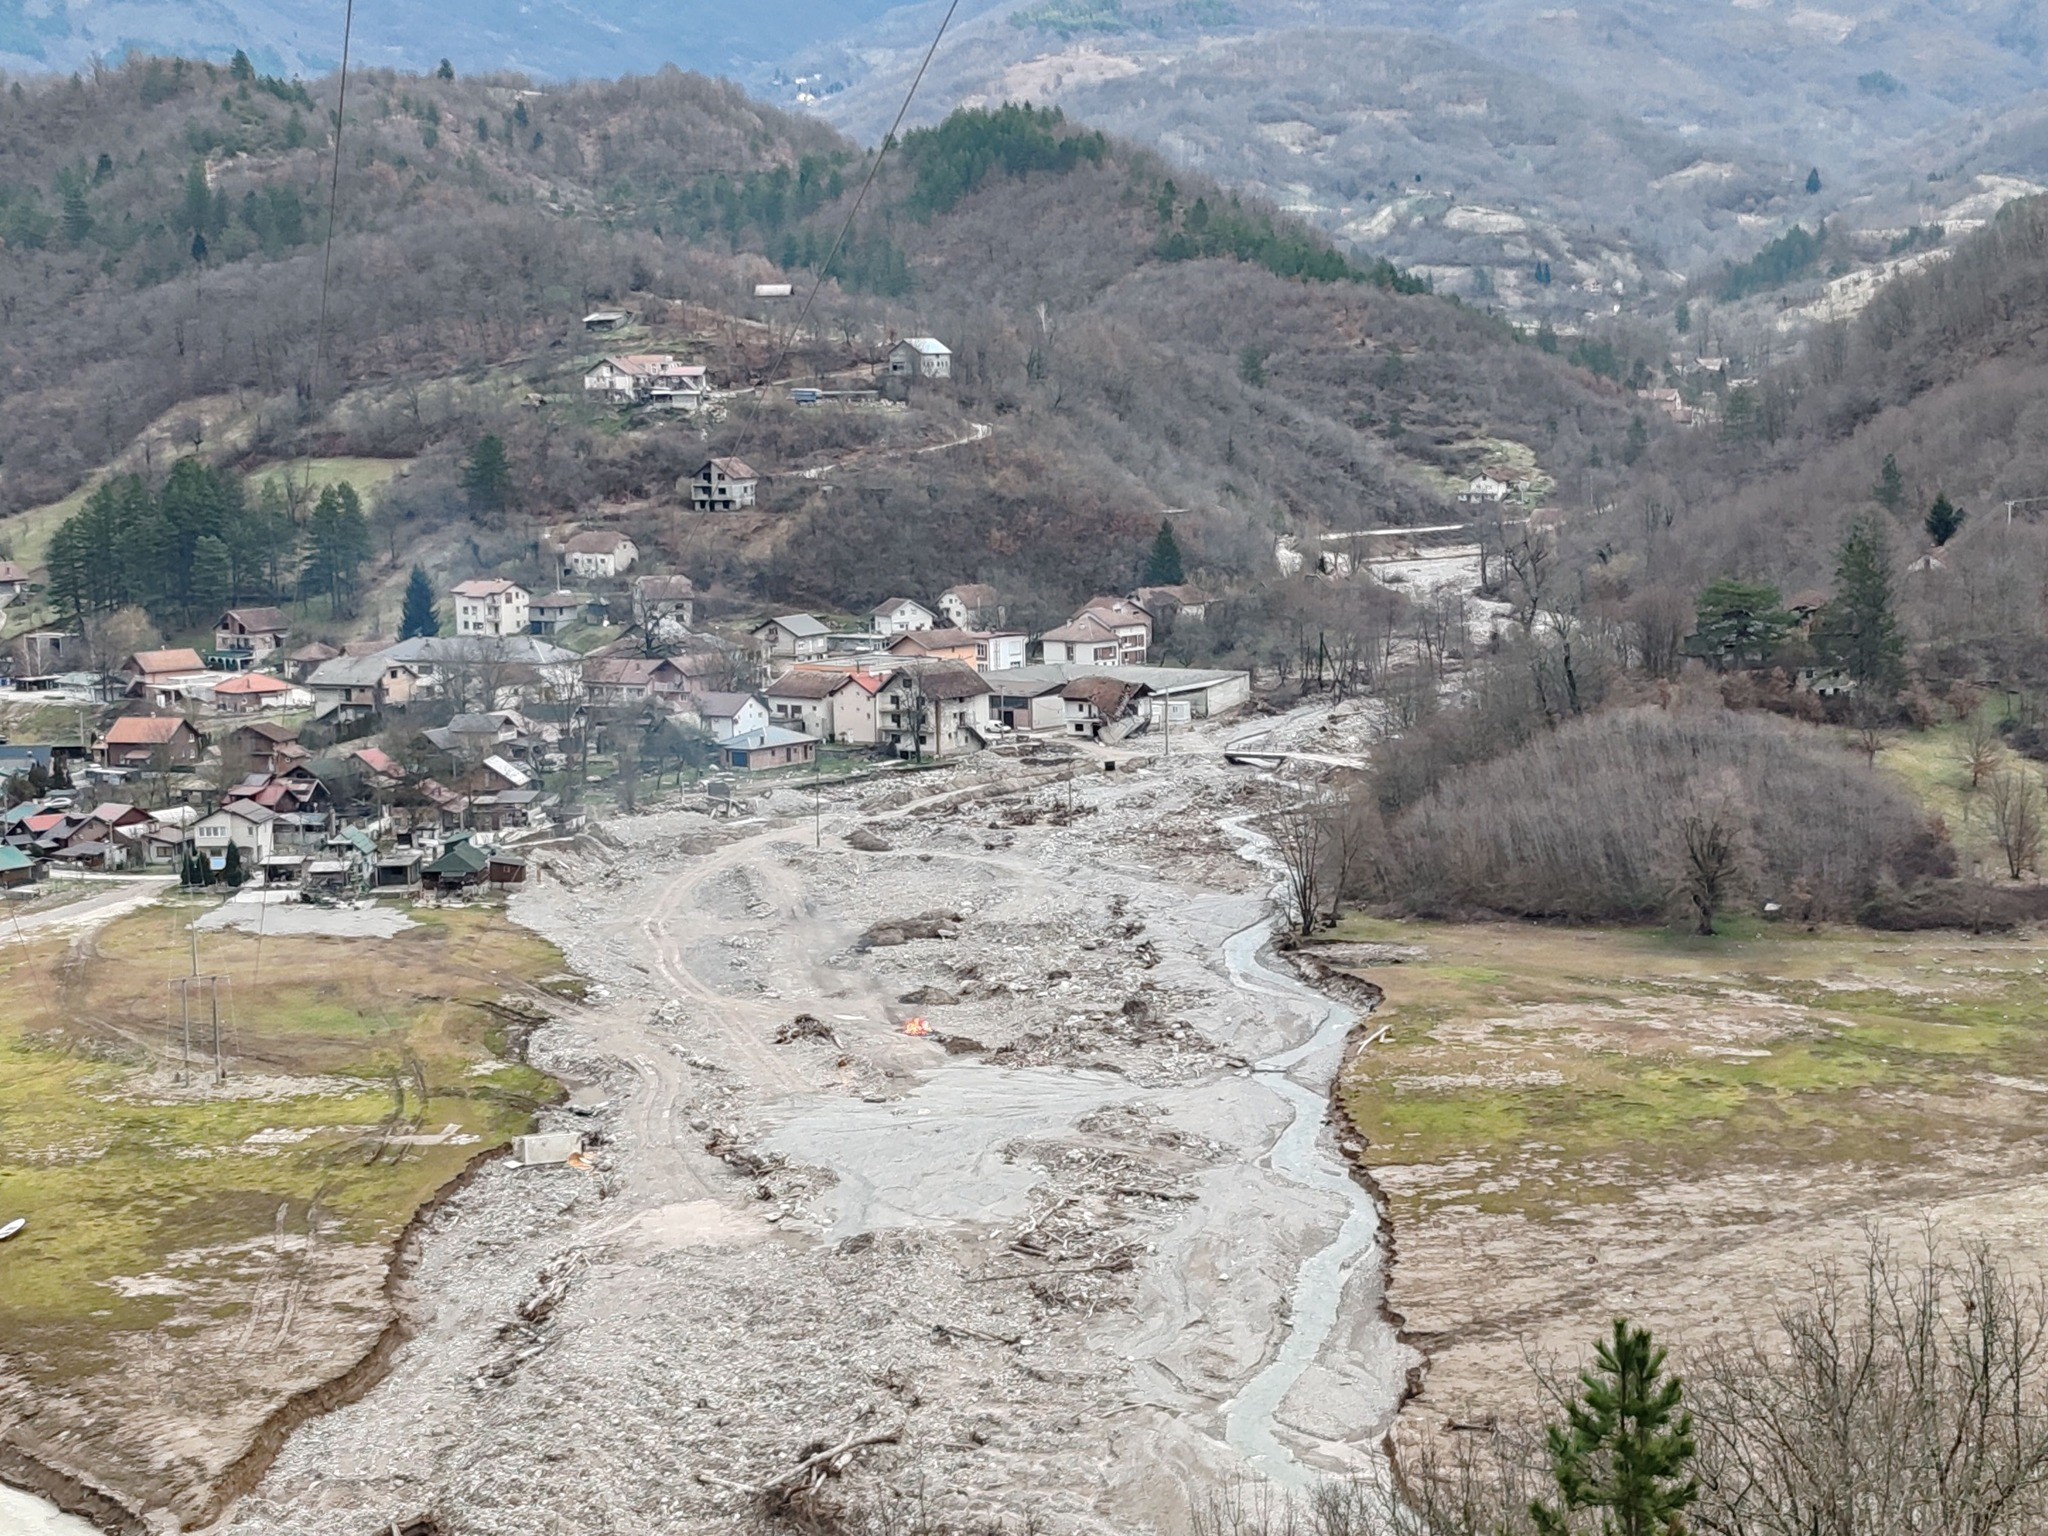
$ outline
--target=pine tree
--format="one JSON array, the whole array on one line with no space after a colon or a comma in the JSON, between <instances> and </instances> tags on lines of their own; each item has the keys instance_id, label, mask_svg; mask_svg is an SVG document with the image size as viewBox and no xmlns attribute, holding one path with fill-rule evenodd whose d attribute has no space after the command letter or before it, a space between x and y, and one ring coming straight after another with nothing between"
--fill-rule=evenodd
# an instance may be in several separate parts
<instances>
[{"instance_id":1,"label":"pine tree","mask_svg":"<svg viewBox=\"0 0 2048 1536\"><path fill-rule=\"evenodd\" d=\"M189 230L196 240L204 234L211 219L213 201L203 162L195 162L189 170L184 189L179 225L180 230Z\"/></svg>"},{"instance_id":2,"label":"pine tree","mask_svg":"<svg viewBox=\"0 0 2048 1536\"><path fill-rule=\"evenodd\" d=\"M1876 514L1865 514L1852 521L1838 553L1835 594L1822 612L1815 638L1823 654L1865 689L1888 699L1902 684L1904 643L1894 611L1892 587L1892 552L1884 524Z\"/></svg>"},{"instance_id":3,"label":"pine tree","mask_svg":"<svg viewBox=\"0 0 2048 1536\"><path fill-rule=\"evenodd\" d=\"M1691 326L1691 314L1689 302L1682 300L1677 304L1674 316L1674 323L1676 332L1681 335L1689 333Z\"/></svg>"},{"instance_id":4,"label":"pine tree","mask_svg":"<svg viewBox=\"0 0 2048 1536\"><path fill-rule=\"evenodd\" d=\"M424 569L416 564L412 569L404 595L400 629L400 639L439 635L439 621L434 605L434 591Z\"/></svg>"},{"instance_id":5,"label":"pine tree","mask_svg":"<svg viewBox=\"0 0 2048 1536\"><path fill-rule=\"evenodd\" d=\"M1184 579L1183 559L1170 520L1162 520L1149 554L1144 573L1144 585L1180 585Z\"/></svg>"},{"instance_id":6,"label":"pine tree","mask_svg":"<svg viewBox=\"0 0 2048 1536\"><path fill-rule=\"evenodd\" d=\"M359 571L372 555L374 547L369 526L354 488L342 482L323 489L307 525L308 555L301 579L305 591L327 593L332 612L339 613L353 595Z\"/></svg>"},{"instance_id":7,"label":"pine tree","mask_svg":"<svg viewBox=\"0 0 2048 1536\"><path fill-rule=\"evenodd\" d=\"M496 434L488 434L478 440L470 458L463 467L462 483L470 505L477 510L501 511L509 504L513 493L512 478L503 442Z\"/></svg>"},{"instance_id":8,"label":"pine tree","mask_svg":"<svg viewBox=\"0 0 2048 1536\"><path fill-rule=\"evenodd\" d=\"M232 78L240 82L246 82L254 79L256 73L252 62L246 51L238 48L232 56L229 71Z\"/></svg>"},{"instance_id":9,"label":"pine tree","mask_svg":"<svg viewBox=\"0 0 2048 1536\"><path fill-rule=\"evenodd\" d=\"M74 184L64 189L62 227L66 240L74 246L83 243L91 233L94 221L86 200L84 187Z\"/></svg>"},{"instance_id":10,"label":"pine tree","mask_svg":"<svg viewBox=\"0 0 2048 1536\"><path fill-rule=\"evenodd\" d=\"M231 888L239 888L244 882L246 878L241 852L238 842L230 841L227 845L222 876L223 882Z\"/></svg>"},{"instance_id":11,"label":"pine tree","mask_svg":"<svg viewBox=\"0 0 2048 1536\"><path fill-rule=\"evenodd\" d=\"M444 57L440 61L435 73L437 78L446 81L451 81L455 79L455 72L450 60Z\"/></svg>"},{"instance_id":12,"label":"pine tree","mask_svg":"<svg viewBox=\"0 0 2048 1536\"><path fill-rule=\"evenodd\" d=\"M1690 651L1711 661L1740 668L1765 663L1782 641L1791 624L1792 615L1782 610L1779 590L1769 585L1753 585L1723 576L1704 588L1697 599L1695 635Z\"/></svg>"},{"instance_id":13,"label":"pine tree","mask_svg":"<svg viewBox=\"0 0 2048 1536\"><path fill-rule=\"evenodd\" d=\"M1648 447L1648 435L1643 417L1639 414L1632 417L1621 456L1624 465L1633 466L1641 457Z\"/></svg>"},{"instance_id":14,"label":"pine tree","mask_svg":"<svg viewBox=\"0 0 2048 1536\"><path fill-rule=\"evenodd\" d=\"M1903 508L1905 503L1905 493L1903 477L1894 455L1887 454L1881 467L1879 478L1871 493L1874 500L1896 516Z\"/></svg>"},{"instance_id":15,"label":"pine tree","mask_svg":"<svg viewBox=\"0 0 2048 1536\"><path fill-rule=\"evenodd\" d=\"M1810 170L1805 185L1806 192L1810 195L1816 194L1821 190L1822 180L1816 166Z\"/></svg>"},{"instance_id":16,"label":"pine tree","mask_svg":"<svg viewBox=\"0 0 2048 1536\"><path fill-rule=\"evenodd\" d=\"M1691 1415L1682 1409L1683 1383L1664 1371L1666 1352L1654 1345L1649 1332L1616 1318L1611 1337L1596 1345L1594 1369L1581 1374L1582 1395L1566 1405L1566 1424L1549 1426L1545 1436L1559 1503L1532 1501L1531 1517L1542 1536L1569 1536L1575 1511L1598 1511L1601 1536L1666 1536L1681 1529L1681 1517L1701 1491L1689 1468L1696 1450Z\"/></svg>"},{"instance_id":17,"label":"pine tree","mask_svg":"<svg viewBox=\"0 0 2048 1536\"><path fill-rule=\"evenodd\" d=\"M1924 528L1935 547L1944 546L1954 537L1967 517L1967 511L1952 504L1945 494L1938 494L1925 515Z\"/></svg>"}]
</instances>

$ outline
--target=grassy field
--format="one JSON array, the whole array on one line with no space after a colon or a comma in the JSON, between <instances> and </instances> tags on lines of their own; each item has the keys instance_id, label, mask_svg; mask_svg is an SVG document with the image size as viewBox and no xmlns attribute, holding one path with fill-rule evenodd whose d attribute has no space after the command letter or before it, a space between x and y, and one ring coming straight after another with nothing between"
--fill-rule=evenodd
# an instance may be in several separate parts
<instances>
[{"instance_id":1,"label":"grassy field","mask_svg":"<svg viewBox=\"0 0 2048 1536\"><path fill-rule=\"evenodd\" d=\"M199 936L199 969L224 974L231 1079L225 1088L177 1083L172 1048L176 977L191 970L188 924L206 905L171 902L119 918L78 947L58 937L0 947L0 1218L27 1217L27 1230L0 1250L0 1355L35 1377L72 1383L110 1355L116 1334L162 1326L189 1334L233 1317L232 1300L193 1316L184 1277L244 1243L317 1225L325 1241L388 1244L420 1205L476 1155L522 1131L553 1084L510 1057L492 1004L561 972L560 955L492 910L419 912L414 926L387 940L281 937L211 929ZM392 1134L437 1133L453 1125L455 1134L437 1145L391 1145Z\"/></svg>"},{"instance_id":2,"label":"grassy field","mask_svg":"<svg viewBox=\"0 0 2048 1536\"><path fill-rule=\"evenodd\" d=\"M1650 932L1552 930L1506 925L1417 925L1350 919L1339 939L1417 949L1415 959L1363 969L1387 994L1372 1022L1390 1033L1358 1055L1341 1086L1344 1105L1371 1142L1369 1162L1394 1174L1396 1224L1458 1207L1547 1219L1584 1205L1631 1198L1660 1182L1761 1169L1879 1168L1918 1160L1937 1142L2030 1140L2037 1126L2013 1107L2048 1089L2048 961L2027 939L1823 932L1750 925L1748 932L1707 941Z\"/></svg>"}]
</instances>

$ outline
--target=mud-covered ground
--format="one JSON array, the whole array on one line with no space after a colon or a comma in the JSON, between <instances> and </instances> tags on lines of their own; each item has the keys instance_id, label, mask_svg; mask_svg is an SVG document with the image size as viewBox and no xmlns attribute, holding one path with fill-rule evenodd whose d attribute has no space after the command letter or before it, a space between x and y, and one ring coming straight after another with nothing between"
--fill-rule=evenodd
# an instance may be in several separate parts
<instances>
[{"instance_id":1,"label":"mud-covered ground","mask_svg":"<svg viewBox=\"0 0 2048 1536\"><path fill-rule=\"evenodd\" d=\"M595 1117L548 1116L602 1137L590 1170L491 1168L442 1208L406 1286L418 1332L368 1396L301 1429L225 1528L235 1534L375 1532L431 1514L447 1532L719 1531L754 1525L768 1484L816 1450L867 1437L814 1497L856 1515L921 1507L944 1527L1106 1531L1179 1528L1189 1505L1248 1473L1370 1468L1412 1358L1381 1319L1375 1247L1343 1269L1337 1322L1271 1417L1280 1454L1255 1467L1225 1409L1288 1338L1301 1271L1364 1198L1276 1172L1267 1159L1296 1110L1252 1064L1305 1039L1327 1007L1310 993L1225 972L1224 941L1266 919L1269 881L1224 824L1271 792L1215 750L1237 726L1176 734L1174 762L1109 774L1085 757L1072 783L1048 782L1047 765L997 759L827 795L818 836L808 794L772 793L741 819L662 811L546 851L513 916L554 940L596 989L531 1042L534 1062L608 1101ZM1330 1131L1315 1128L1326 1167L1339 1168ZM1320 1057L1296 1072L1319 1093Z\"/></svg>"}]
</instances>

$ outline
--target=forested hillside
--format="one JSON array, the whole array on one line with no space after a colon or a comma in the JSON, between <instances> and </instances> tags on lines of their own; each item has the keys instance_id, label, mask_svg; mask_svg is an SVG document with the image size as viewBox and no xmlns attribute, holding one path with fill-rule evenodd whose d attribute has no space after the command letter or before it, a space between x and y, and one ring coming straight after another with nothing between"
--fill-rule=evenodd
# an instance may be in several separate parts
<instances>
[{"instance_id":1,"label":"forested hillside","mask_svg":"<svg viewBox=\"0 0 2048 1536\"><path fill-rule=\"evenodd\" d=\"M1565 484L1624 446L1633 413L1623 393L1386 265L1345 259L1300 224L1055 114L1016 110L968 114L907 138L874 185L801 335L750 298L755 281L781 276L806 293L868 171L867 154L819 125L758 106L730 87L682 74L538 90L520 81L366 74L351 80L324 357L318 337L331 83L288 84L246 68L139 59L98 79L11 90L0 101L0 204L9 234L0 262L7 507L53 503L113 464L157 480L180 453L246 471L313 452L407 461L409 477L377 510L394 559L401 533L475 521L497 539L563 516L625 522L763 599L860 604L904 586L1006 576L1052 610L1129 576L1164 507L1189 507L1195 558L1223 581L1265 575L1276 533L1434 520L1462 478L1510 460ZM580 371L613 344L582 333L585 310L623 302L643 329L633 347L669 346L708 366L722 387L870 364L893 334L941 334L956 351L955 377L894 422L792 411L781 391L746 397L709 422L622 423L581 405ZM674 485L707 452L740 451L772 475L774 517L759 526L682 519ZM506 513L471 506L459 467L486 434L505 442L513 489ZM911 455L907 445L967 436L971 421L993 429L975 448ZM830 478L776 475L824 465Z\"/></svg>"}]
</instances>

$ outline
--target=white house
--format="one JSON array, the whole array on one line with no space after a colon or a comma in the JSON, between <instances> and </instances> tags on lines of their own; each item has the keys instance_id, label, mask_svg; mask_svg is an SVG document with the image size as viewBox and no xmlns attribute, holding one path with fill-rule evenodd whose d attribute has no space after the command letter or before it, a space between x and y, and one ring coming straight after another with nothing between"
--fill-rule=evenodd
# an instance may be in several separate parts
<instances>
[{"instance_id":1,"label":"white house","mask_svg":"<svg viewBox=\"0 0 2048 1536\"><path fill-rule=\"evenodd\" d=\"M911 599L892 597L870 611L875 634L892 635L930 629L934 626L935 616L931 610Z\"/></svg>"},{"instance_id":2,"label":"white house","mask_svg":"<svg viewBox=\"0 0 2048 1536\"><path fill-rule=\"evenodd\" d=\"M1131 666L1145 663L1153 629L1149 615L1137 604L1121 599L1103 597L1092 600L1066 624L1042 635L1044 661L1048 664L1070 663Z\"/></svg>"},{"instance_id":3,"label":"white house","mask_svg":"<svg viewBox=\"0 0 2048 1536\"><path fill-rule=\"evenodd\" d=\"M278 814L248 800L230 802L211 814L192 823L188 833L191 844L203 859L225 858L230 841L239 847L242 867L252 874L275 852L275 831Z\"/></svg>"},{"instance_id":4,"label":"white house","mask_svg":"<svg viewBox=\"0 0 2048 1536\"><path fill-rule=\"evenodd\" d=\"M998 630L986 632L975 632L977 655L975 663L977 670L984 672L1015 669L1027 665L1029 636L1023 631Z\"/></svg>"},{"instance_id":5,"label":"white house","mask_svg":"<svg viewBox=\"0 0 2048 1536\"><path fill-rule=\"evenodd\" d=\"M903 757L947 758L981 750L987 745L992 689L973 668L957 662L933 661L906 666L890 674L876 697L878 744Z\"/></svg>"},{"instance_id":6,"label":"white house","mask_svg":"<svg viewBox=\"0 0 2048 1536\"><path fill-rule=\"evenodd\" d=\"M584 578L610 578L623 575L637 560L637 547L631 539L615 531L591 530L578 533L563 543L561 561L564 573Z\"/></svg>"},{"instance_id":7,"label":"white house","mask_svg":"<svg viewBox=\"0 0 2048 1536\"><path fill-rule=\"evenodd\" d=\"M759 695L735 693L704 693L697 696L698 715L705 728L716 740L723 741L765 730L773 723L769 707Z\"/></svg>"},{"instance_id":8,"label":"white house","mask_svg":"<svg viewBox=\"0 0 2048 1536\"><path fill-rule=\"evenodd\" d=\"M632 354L606 357L584 375L583 386L588 395L598 395L613 403L625 405L644 403L694 414L708 397L708 383L703 366L683 364L669 354Z\"/></svg>"},{"instance_id":9,"label":"white house","mask_svg":"<svg viewBox=\"0 0 2048 1536\"><path fill-rule=\"evenodd\" d=\"M967 583L950 587L938 596L936 606L951 627L973 630L1000 623L1004 616L999 594L994 586L984 583Z\"/></svg>"},{"instance_id":10,"label":"white house","mask_svg":"<svg viewBox=\"0 0 2048 1536\"><path fill-rule=\"evenodd\" d=\"M458 636L505 636L524 633L529 627L530 594L518 584L505 579L479 578L462 582L452 587Z\"/></svg>"},{"instance_id":11,"label":"white house","mask_svg":"<svg viewBox=\"0 0 2048 1536\"><path fill-rule=\"evenodd\" d=\"M689 485L692 509L696 511L727 511L755 505L759 476L753 469L737 458L723 457L709 460L692 476Z\"/></svg>"},{"instance_id":12,"label":"white house","mask_svg":"<svg viewBox=\"0 0 2048 1536\"><path fill-rule=\"evenodd\" d=\"M1471 480L1465 490L1458 493L1456 500L1460 505L1479 505L1498 504L1504 502L1512 492L1512 485L1482 473Z\"/></svg>"},{"instance_id":13,"label":"white house","mask_svg":"<svg viewBox=\"0 0 2048 1536\"><path fill-rule=\"evenodd\" d=\"M886 370L892 376L911 376L933 379L950 378L952 353L944 344L931 337L911 337L898 342L889 351Z\"/></svg>"}]
</instances>

